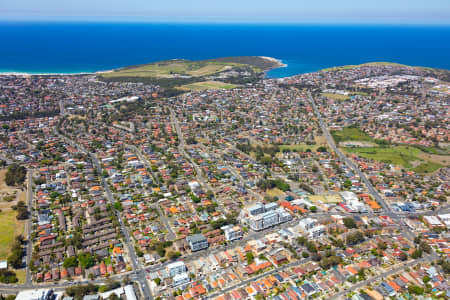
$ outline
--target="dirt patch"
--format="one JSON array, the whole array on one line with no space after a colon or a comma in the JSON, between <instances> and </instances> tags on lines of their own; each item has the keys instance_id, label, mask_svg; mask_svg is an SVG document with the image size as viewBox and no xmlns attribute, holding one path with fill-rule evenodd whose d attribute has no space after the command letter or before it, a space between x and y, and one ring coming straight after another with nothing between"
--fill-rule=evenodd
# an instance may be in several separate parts
<instances>
[{"instance_id":1,"label":"dirt patch","mask_svg":"<svg viewBox=\"0 0 450 300\"><path fill-rule=\"evenodd\" d=\"M422 154L417 155L421 158L428 161L444 165L445 166L449 166L450 164L450 156L448 155L440 155L424 153L420 153Z\"/></svg>"}]
</instances>

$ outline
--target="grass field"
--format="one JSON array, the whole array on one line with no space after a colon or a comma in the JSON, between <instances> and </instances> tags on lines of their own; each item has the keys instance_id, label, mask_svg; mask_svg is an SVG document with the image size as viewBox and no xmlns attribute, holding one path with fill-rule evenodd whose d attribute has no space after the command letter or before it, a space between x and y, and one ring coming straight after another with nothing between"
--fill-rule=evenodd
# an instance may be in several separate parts
<instances>
[{"instance_id":1,"label":"grass field","mask_svg":"<svg viewBox=\"0 0 450 300\"><path fill-rule=\"evenodd\" d=\"M26 280L26 269L22 269L18 270L15 270L16 276L18 280L18 284L24 284Z\"/></svg>"},{"instance_id":2,"label":"grass field","mask_svg":"<svg viewBox=\"0 0 450 300\"><path fill-rule=\"evenodd\" d=\"M13 210L8 210L0 212L0 218L1 222L0 225L0 233L1 231L0 240L0 260L6 259L10 252L11 244L16 236L23 233L24 227L24 221L18 221L16 218L17 212Z\"/></svg>"},{"instance_id":3,"label":"grass field","mask_svg":"<svg viewBox=\"0 0 450 300\"><path fill-rule=\"evenodd\" d=\"M319 136L314 136L314 139L317 145L320 146L328 146L328 143L326 138L324 137L326 136L321 135Z\"/></svg>"},{"instance_id":4,"label":"grass field","mask_svg":"<svg viewBox=\"0 0 450 300\"><path fill-rule=\"evenodd\" d=\"M178 89L187 90L198 90L219 89L231 89L237 87L237 85L230 84L217 81L202 81L204 82L199 82L183 85L179 87L178 88Z\"/></svg>"},{"instance_id":5,"label":"grass field","mask_svg":"<svg viewBox=\"0 0 450 300\"><path fill-rule=\"evenodd\" d=\"M309 200L313 203L320 201L323 203L337 203L343 200L342 199L338 194L330 194L328 195L312 195L308 196Z\"/></svg>"},{"instance_id":6,"label":"grass field","mask_svg":"<svg viewBox=\"0 0 450 300\"><path fill-rule=\"evenodd\" d=\"M350 127L346 127L341 130L330 131L334 139L337 144L340 142L347 141L363 141L372 142L373 138L366 134L365 132L358 128Z\"/></svg>"},{"instance_id":7,"label":"grass field","mask_svg":"<svg viewBox=\"0 0 450 300\"><path fill-rule=\"evenodd\" d=\"M274 189L270 189L265 192L271 197L280 197L284 195L284 192L277 188L272 188Z\"/></svg>"},{"instance_id":8,"label":"grass field","mask_svg":"<svg viewBox=\"0 0 450 300\"><path fill-rule=\"evenodd\" d=\"M427 162L423 163L412 169L416 172L419 173L431 173L443 167L443 165L438 163L432 162Z\"/></svg>"},{"instance_id":9,"label":"grass field","mask_svg":"<svg viewBox=\"0 0 450 300\"><path fill-rule=\"evenodd\" d=\"M438 156L442 158L442 163L431 160L437 155L430 155L425 153L416 147L408 146L391 146L393 147L380 148L376 147L358 148L345 148L345 151L351 153L367 158L387 163L399 165L413 170L419 173L431 173L448 164L446 163L445 156Z\"/></svg>"},{"instance_id":10,"label":"grass field","mask_svg":"<svg viewBox=\"0 0 450 300\"><path fill-rule=\"evenodd\" d=\"M166 78L173 78L175 74L183 75L187 75L195 77L204 76L224 71L234 66L239 66L239 64L233 63L205 62L199 61L200 62L179 60L172 60L170 61L166 61L150 64L134 67L124 68L109 72L101 73L102 76L106 78L117 77L143 77Z\"/></svg>"},{"instance_id":11,"label":"grass field","mask_svg":"<svg viewBox=\"0 0 450 300\"><path fill-rule=\"evenodd\" d=\"M413 166L410 162L417 161L421 161L422 159L418 157L421 152L419 149L413 147L403 146L394 146L392 147L381 148L375 147L353 148L345 148L345 151L359 155L359 156L379 161L386 163L400 165L406 168L410 168Z\"/></svg>"},{"instance_id":12,"label":"grass field","mask_svg":"<svg viewBox=\"0 0 450 300\"><path fill-rule=\"evenodd\" d=\"M333 93L322 93L321 95L331 99L342 101L350 99L350 96L346 95L337 94Z\"/></svg>"}]
</instances>

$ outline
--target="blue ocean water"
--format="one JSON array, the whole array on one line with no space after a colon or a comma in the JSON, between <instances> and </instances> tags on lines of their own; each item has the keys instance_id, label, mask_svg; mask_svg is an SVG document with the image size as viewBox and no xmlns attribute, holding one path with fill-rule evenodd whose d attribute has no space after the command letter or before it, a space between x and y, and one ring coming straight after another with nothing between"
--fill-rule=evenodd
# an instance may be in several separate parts
<instances>
[{"instance_id":1,"label":"blue ocean water","mask_svg":"<svg viewBox=\"0 0 450 300\"><path fill-rule=\"evenodd\" d=\"M197 60L228 56L258 55L269 56L282 60L288 67L275 69L269 72L267 76L284 77L334 66L380 61L394 62L417 66L423 66L450 69L450 26L398 26L376 25L259 25L216 24L164 24L142 23L109 23L1 22L0 27L0 72L61 73L91 72L168 59L180 58Z\"/></svg>"}]
</instances>

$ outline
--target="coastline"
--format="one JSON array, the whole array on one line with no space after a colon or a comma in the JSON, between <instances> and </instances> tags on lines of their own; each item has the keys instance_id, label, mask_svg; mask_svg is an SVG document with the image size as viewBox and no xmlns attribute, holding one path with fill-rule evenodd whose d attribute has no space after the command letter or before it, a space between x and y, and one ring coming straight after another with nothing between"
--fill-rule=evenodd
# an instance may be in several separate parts
<instances>
[{"instance_id":1,"label":"coastline","mask_svg":"<svg viewBox=\"0 0 450 300\"><path fill-rule=\"evenodd\" d=\"M91 72L54 72L56 73L50 72L26 72L4 71L0 71L0 76L69 76L92 75L108 73L113 72L118 69L119 69L124 67L119 67L115 69L104 70L100 70ZM264 71L264 73L277 68L283 68L289 66L281 61L283 60L271 57L265 56L256 56L268 60L276 65ZM173 60L178 60L176 59L170 59Z\"/></svg>"},{"instance_id":2,"label":"coastline","mask_svg":"<svg viewBox=\"0 0 450 300\"><path fill-rule=\"evenodd\" d=\"M74 75L72 76L85 75L93 75L99 73L108 73L114 71L112 70L107 70L105 71L85 72L59 72L51 73L53 72L45 73L24 72L5 71L5 72L0 71L0 76L59 76L67 76Z\"/></svg>"},{"instance_id":3,"label":"coastline","mask_svg":"<svg viewBox=\"0 0 450 300\"><path fill-rule=\"evenodd\" d=\"M288 67L288 65L284 63L283 63L281 59L277 59L273 57L263 56L259 56L259 57L270 61L277 64L273 67L268 70L266 70L266 72L276 68L279 68Z\"/></svg>"}]
</instances>

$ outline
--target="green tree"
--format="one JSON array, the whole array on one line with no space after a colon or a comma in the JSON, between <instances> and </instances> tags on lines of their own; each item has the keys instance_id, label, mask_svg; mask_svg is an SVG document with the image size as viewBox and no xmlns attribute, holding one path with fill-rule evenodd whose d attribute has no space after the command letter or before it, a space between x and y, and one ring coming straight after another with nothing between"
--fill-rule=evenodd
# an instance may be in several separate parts
<instances>
[{"instance_id":1,"label":"green tree","mask_svg":"<svg viewBox=\"0 0 450 300\"><path fill-rule=\"evenodd\" d=\"M409 293L417 295L422 295L424 293L424 289L422 287L415 285L409 285L408 288Z\"/></svg>"},{"instance_id":2,"label":"green tree","mask_svg":"<svg viewBox=\"0 0 450 300\"><path fill-rule=\"evenodd\" d=\"M354 219L350 217L345 217L343 220L344 225L348 228L351 229L351 228L355 228L357 227L356 223Z\"/></svg>"},{"instance_id":3,"label":"green tree","mask_svg":"<svg viewBox=\"0 0 450 300\"><path fill-rule=\"evenodd\" d=\"M80 253L78 256L78 260L80 264L80 266L84 269L90 268L90 267L94 266L95 262L94 256L93 258L90 253Z\"/></svg>"},{"instance_id":4,"label":"green tree","mask_svg":"<svg viewBox=\"0 0 450 300\"><path fill-rule=\"evenodd\" d=\"M422 257L422 250L418 249L414 249L416 250L411 254L411 256L413 259L417 259Z\"/></svg>"},{"instance_id":5,"label":"green tree","mask_svg":"<svg viewBox=\"0 0 450 300\"><path fill-rule=\"evenodd\" d=\"M317 247L314 242L310 241L307 241L305 244L305 246L309 252L313 253L317 253Z\"/></svg>"},{"instance_id":6,"label":"green tree","mask_svg":"<svg viewBox=\"0 0 450 300\"><path fill-rule=\"evenodd\" d=\"M120 201L116 201L114 204L114 208L119 211L122 211L123 210L122 205Z\"/></svg>"},{"instance_id":7,"label":"green tree","mask_svg":"<svg viewBox=\"0 0 450 300\"><path fill-rule=\"evenodd\" d=\"M253 263L254 259L254 257L253 253L250 252L246 253L247 263L248 264L249 264Z\"/></svg>"},{"instance_id":8,"label":"green tree","mask_svg":"<svg viewBox=\"0 0 450 300\"><path fill-rule=\"evenodd\" d=\"M78 262L77 257L73 256L74 257L69 257L64 260L63 265L64 268L75 267L79 266L78 265Z\"/></svg>"}]
</instances>

